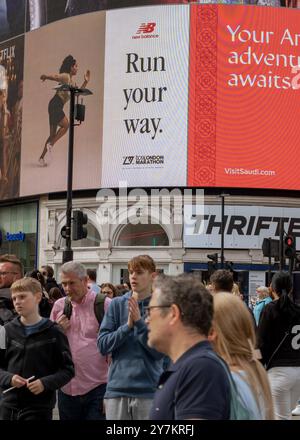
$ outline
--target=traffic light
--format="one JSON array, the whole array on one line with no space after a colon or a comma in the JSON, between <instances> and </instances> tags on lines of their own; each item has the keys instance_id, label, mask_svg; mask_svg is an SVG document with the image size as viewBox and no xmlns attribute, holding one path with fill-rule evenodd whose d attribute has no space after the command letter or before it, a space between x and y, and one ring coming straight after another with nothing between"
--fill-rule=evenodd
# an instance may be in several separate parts
<instances>
[{"instance_id":1,"label":"traffic light","mask_svg":"<svg viewBox=\"0 0 300 440\"><path fill-rule=\"evenodd\" d=\"M225 262L225 269L233 273L234 271L234 266L233 262L232 262L228 261L230 262Z\"/></svg>"},{"instance_id":2,"label":"traffic light","mask_svg":"<svg viewBox=\"0 0 300 440\"><path fill-rule=\"evenodd\" d=\"M76 241L87 237L87 229L83 226L86 225L88 221L88 216L81 211L80 210L76 210L74 211L73 212L73 222L72 235L72 239Z\"/></svg>"},{"instance_id":3,"label":"traffic light","mask_svg":"<svg viewBox=\"0 0 300 440\"><path fill-rule=\"evenodd\" d=\"M295 238L293 235L289 234L284 239L284 257L290 259L296 256L296 243Z\"/></svg>"},{"instance_id":4,"label":"traffic light","mask_svg":"<svg viewBox=\"0 0 300 440\"><path fill-rule=\"evenodd\" d=\"M218 253L213 253L215 254L207 254L207 258L213 261L208 261L207 266L208 266L208 270L209 278L216 269L217 271L218 257Z\"/></svg>"},{"instance_id":5,"label":"traffic light","mask_svg":"<svg viewBox=\"0 0 300 440\"><path fill-rule=\"evenodd\" d=\"M214 253L212 254L207 254L207 258L211 260L216 264L218 263L218 253Z\"/></svg>"},{"instance_id":6,"label":"traffic light","mask_svg":"<svg viewBox=\"0 0 300 440\"><path fill-rule=\"evenodd\" d=\"M263 256L268 257L280 258L279 257L279 240L277 239L268 238L264 238L262 246Z\"/></svg>"},{"instance_id":7,"label":"traffic light","mask_svg":"<svg viewBox=\"0 0 300 440\"><path fill-rule=\"evenodd\" d=\"M299 271L300 271L300 254L296 254L295 259L295 265L294 270ZM300 295L300 291L299 289L299 293Z\"/></svg>"}]
</instances>

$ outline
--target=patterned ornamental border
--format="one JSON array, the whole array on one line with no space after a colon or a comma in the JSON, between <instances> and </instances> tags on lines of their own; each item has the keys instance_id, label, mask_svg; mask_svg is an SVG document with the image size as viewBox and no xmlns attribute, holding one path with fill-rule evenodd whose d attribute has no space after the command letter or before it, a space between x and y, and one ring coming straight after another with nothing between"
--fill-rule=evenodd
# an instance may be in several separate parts
<instances>
[{"instance_id":1,"label":"patterned ornamental border","mask_svg":"<svg viewBox=\"0 0 300 440\"><path fill-rule=\"evenodd\" d=\"M193 151L194 156L193 161L194 166L193 175L193 181L195 186L214 186L216 182L216 125L217 103L217 35L218 13L217 5L198 5L197 9L196 40L195 75L195 102L194 121L191 121L195 131L193 137L194 142Z\"/></svg>"}]
</instances>

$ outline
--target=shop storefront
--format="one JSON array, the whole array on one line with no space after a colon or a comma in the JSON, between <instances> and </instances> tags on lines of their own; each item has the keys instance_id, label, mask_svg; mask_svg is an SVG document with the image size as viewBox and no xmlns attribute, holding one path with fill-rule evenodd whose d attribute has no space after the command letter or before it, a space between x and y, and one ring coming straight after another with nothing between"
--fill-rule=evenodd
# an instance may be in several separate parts
<instances>
[{"instance_id":1,"label":"shop storefront","mask_svg":"<svg viewBox=\"0 0 300 440\"><path fill-rule=\"evenodd\" d=\"M299 231L300 227L300 212L297 199L272 199L262 198L243 200L228 195L223 217L224 231L224 267L233 271L235 283L238 283L245 299L250 302L251 297L256 295L256 288L261 285L267 285L272 272L278 270L278 266L273 258L270 267L262 252L262 245L264 238L273 237L279 239L279 227L280 219L284 219L284 234L293 234L296 238L296 249L300 249ZM184 271L189 272L197 272L203 282L208 282L211 270L209 264L213 265L214 270L221 267L220 259L221 254L222 216L222 206L212 199L203 208L201 215L186 215L186 221L184 229L184 237L183 241L186 249ZM185 208L187 213L192 211L190 206ZM217 256L216 261L212 262L212 256Z\"/></svg>"},{"instance_id":2,"label":"shop storefront","mask_svg":"<svg viewBox=\"0 0 300 440\"><path fill-rule=\"evenodd\" d=\"M25 272L33 269L37 263L37 228L38 204L35 202L30 203L1 207L0 210L0 239L1 243L0 252L2 254L15 254L23 263Z\"/></svg>"}]
</instances>

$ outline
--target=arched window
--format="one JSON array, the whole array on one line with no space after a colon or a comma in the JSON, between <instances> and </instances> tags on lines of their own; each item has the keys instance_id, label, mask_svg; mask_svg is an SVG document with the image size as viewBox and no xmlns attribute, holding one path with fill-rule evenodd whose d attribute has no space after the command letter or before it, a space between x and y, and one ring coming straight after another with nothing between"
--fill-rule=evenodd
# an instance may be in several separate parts
<instances>
[{"instance_id":1,"label":"arched window","mask_svg":"<svg viewBox=\"0 0 300 440\"><path fill-rule=\"evenodd\" d=\"M167 235L163 228L158 224L127 224L122 230L117 240L117 246L169 246L169 240Z\"/></svg>"}]
</instances>

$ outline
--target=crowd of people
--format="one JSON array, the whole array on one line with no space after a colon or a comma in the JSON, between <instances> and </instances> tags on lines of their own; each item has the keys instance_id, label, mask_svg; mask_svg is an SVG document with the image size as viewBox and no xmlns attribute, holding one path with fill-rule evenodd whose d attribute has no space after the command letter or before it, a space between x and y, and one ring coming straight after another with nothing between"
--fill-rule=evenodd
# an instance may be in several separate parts
<instances>
[{"instance_id":1,"label":"crowd of people","mask_svg":"<svg viewBox=\"0 0 300 440\"><path fill-rule=\"evenodd\" d=\"M53 268L48 265L24 274L21 261L15 255L1 255L0 263L0 419L5 420L51 420L57 396L60 420L174 420L178 419L237 420L241 419L256 420L290 419L300 394L300 306L294 302L291 278L286 272L275 272L269 288L258 288L257 292L261 297L253 312L245 302L229 270L217 270L212 274L209 285L205 286L197 275L185 273L177 276L157 275L155 261L148 255L135 256L128 262L129 284L116 286L108 282L98 285L95 270L85 268L81 263L72 261L61 265L59 283L55 280ZM300 407L296 406L293 413L297 415Z\"/></svg>"}]
</instances>

